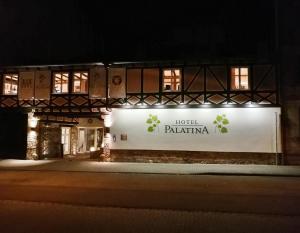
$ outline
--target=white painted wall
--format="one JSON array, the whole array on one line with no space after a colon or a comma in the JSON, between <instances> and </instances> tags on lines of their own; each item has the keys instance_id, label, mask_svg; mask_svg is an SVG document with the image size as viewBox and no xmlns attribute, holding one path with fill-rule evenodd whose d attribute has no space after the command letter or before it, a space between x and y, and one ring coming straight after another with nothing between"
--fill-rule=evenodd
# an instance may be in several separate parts
<instances>
[{"instance_id":1,"label":"white painted wall","mask_svg":"<svg viewBox=\"0 0 300 233\"><path fill-rule=\"evenodd\" d=\"M259 152L272 153L281 152L280 129L280 108L258 108L251 107L247 108L209 108L193 109L189 108L175 109L112 109L112 121L111 134L115 141L112 141L111 149L137 149L160 150L176 150L199 151L236 152ZM204 125L207 128L208 134L177 133L166 133L165 130L166 125L175 125L176 120L196 120L198 124ZM227 133L221 133L213 123L217 116L225 114L230 124L224 125L228 131ZM149 126L146 122L150 114L156 115L160 122L153 132L147 132ZM127 134L127 140L121 140L121 134Z\"/></svg>"}]
</instances>

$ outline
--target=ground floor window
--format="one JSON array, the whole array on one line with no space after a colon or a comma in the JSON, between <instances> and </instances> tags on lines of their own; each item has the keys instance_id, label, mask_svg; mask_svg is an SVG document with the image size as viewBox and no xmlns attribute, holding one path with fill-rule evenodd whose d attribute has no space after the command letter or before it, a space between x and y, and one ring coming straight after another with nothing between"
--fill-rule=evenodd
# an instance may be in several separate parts
<instances>
[{"instance_id":1,"label":"ground floor window","mask_svg":"<svg viewBox=\"0 0 300 233\"><path fill-rule=\"evenodd\" d=\"M69 127L62 127L61 130L62 131L61 135L62 139L61 137L61 142L63 145L63 154L70 154L70 147L71 149L70 142L70 132L71 128Z\"/></svg>"},{"instance_id":2,"label":"ground floor window","mask_svg":"<svg viewBox=\"0 0 300 233\"><path fill-rule=\"evenodd\" d=\"M78 153L82 153L91 151L100 150L103 139L103 128L82 127L81 127L79 128L78 129L78 150L77 148Z\"/></svg>"}]
</instances>

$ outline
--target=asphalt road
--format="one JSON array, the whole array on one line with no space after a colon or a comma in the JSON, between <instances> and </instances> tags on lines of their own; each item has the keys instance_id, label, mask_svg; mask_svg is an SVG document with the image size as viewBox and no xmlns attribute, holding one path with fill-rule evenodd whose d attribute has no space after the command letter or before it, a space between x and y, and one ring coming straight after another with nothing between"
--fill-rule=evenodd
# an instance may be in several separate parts
<instances>
[{"instance_id":1,"label":"asphalt road","mask_svg":"<svg viewBox=\"0 0 300 233\"><path fill-rule=\"evenodd\" d=\"M300 232L300 178L296 177L225 176L216 176L202 175L198 176L184 175L106 174L96 173L74 172L0 171L0 232L115 232L265 232Z\"/></svg>"}]
</instances>

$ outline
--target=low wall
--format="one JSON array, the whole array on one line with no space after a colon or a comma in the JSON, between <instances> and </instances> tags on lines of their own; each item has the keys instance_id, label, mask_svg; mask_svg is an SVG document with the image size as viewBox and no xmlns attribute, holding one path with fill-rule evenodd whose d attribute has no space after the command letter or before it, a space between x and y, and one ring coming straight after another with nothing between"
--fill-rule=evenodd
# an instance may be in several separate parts
<instances>
[{"instance_id":1,"label":"low wall","mask_svg":"<svg viewBox=\"0 0 300 233\"><path fill-rule=\"evenodd\" d=\"M151 162L158 163L156 162L165 163L192 163L215 164L276 164L276 155L273 153L250 153L242 152L244 153L221 152L210 152L188 151L177 151L155 150L123 150L115 149L111 151L111 161L118 162Z\"/></svg>"}]
</instances>

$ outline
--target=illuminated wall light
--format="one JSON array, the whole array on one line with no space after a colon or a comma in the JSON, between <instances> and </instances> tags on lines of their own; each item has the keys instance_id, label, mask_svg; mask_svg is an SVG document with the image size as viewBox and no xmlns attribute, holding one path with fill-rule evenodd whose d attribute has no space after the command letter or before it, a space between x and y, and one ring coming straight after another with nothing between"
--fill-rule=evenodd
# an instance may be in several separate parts
<instances>
[{"instance_id":1,"label":"illuminated wall light","mask_svg":"<svg viewBox=\"0 0 300 233\"><path fill-rule=\"evenodd\" d=\"M251 107L250 108L254 107L258 107L258 104L255 102L250 101L250 102L247 103L247 107Z\"/></svg>"},{"instance_id":2,"label":"illuminated wall light","mask_svg":"<svg viewBox=\"0 0 300 233\"><path fill-rule=\"evenodd\" d=\"M211 107L211 103L209 102L204 102L202 106L205 107Z\"/></svg>"},{"instance_id":3,"label":"illuminated wall light","mask_svg":"<svg viewBox=\"0 0 300 233\"><path fill-rule=\"evenodd\" d=\"M38 121L38 119L34 117L30 119L29 118L28 124L30 128L36 128Z\"/></svg>"},{"instance_id":4,"label":"illuminated wall light","mask_svg":"<svg viewBox=\"0 0 300 233\"><path fill-rule=\"evenodd\" d=\"M231 101L227 101L227 103L222 103L224 104L231 105L235 104Z\"/></svg>"},{"instance_id":5,"label":"illuminated wall light","mask_svg":"<svg viewBox=\"0 0 300 233\"><path fill-rule=\"evenodd\" d=\"M31 128L36 128L37 124L38 124L38 120L40 120L36 117L34 117L34 112L30 112L28 115L28 126Z\"/></svg>"},{"instance_id":6,"label":"illuminated wall light","mask_svg":"<svg viewBox=\"0 0 300 233\"><path fill-rule=\"evenodd\" d=\"M30 130L28 134L29 141L30 139L32 142L36 142L37 136L37 132L33 130Z\"/></svg>"},{"instance_id":7,"label":"illuminated wall light","mask_svg":"<svg viewBox=\"0 0 300 233\"><path fill-rule=\"evenodd\" d=\"M112 125L112 119L110 114L107 114L103 116L104 122L104 126L107 127L111 127Z\"/></svg>"}]
</instances>

